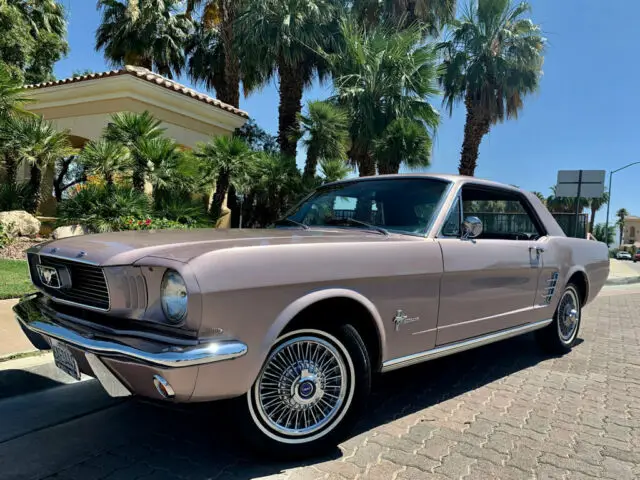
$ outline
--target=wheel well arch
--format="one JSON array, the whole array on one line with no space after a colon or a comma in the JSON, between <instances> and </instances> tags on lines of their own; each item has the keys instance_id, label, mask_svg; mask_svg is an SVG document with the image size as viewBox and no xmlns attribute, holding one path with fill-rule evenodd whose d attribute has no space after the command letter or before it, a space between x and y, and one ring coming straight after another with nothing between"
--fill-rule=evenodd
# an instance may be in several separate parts
<instances>
[{"instance_id":1,"label":"wheel well arch","mask_svg":"<svg viewBox=\"0 0 640 480\"><path fill-rule=\"evenodd\" d=\"M347 323L353 326L361 336L365 345L374 371L380 370L384 353L384 332L379 323L380 319L376 310L372 311L370 306L350 296L342 296L338 295L320 299L309 304L296 312L278 333L278 337L291 331L302 328L314 328L326 330L336 325Z\"/></svg>"},{"instance_id":2,"label":"wheel well arch","mask_svg":"<svg viewBox=\"0 0 640 480\"><path fill-rule=\"evenodd\" d=\"M589 291L589 287L587 275L583 271L579 270L572 273L567 283L571 283L576 286L580 295L581 303L583 307L587 303Z\"/></svg>"}]
</instances>

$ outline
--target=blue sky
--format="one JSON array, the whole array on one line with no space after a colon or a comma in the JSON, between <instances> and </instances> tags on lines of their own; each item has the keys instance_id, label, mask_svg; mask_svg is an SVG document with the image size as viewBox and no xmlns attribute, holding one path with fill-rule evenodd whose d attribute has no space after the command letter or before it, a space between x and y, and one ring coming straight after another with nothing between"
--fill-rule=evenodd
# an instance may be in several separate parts
<instances>
[{"instance_id":1,"label":"blue sky","mask_svg":"<svg viewBox=\"0 0 640 480\"><path fill-rule=\"evenodd\" d=\"M559 170L586 169L615 169L634 161L640 161L640 138L637 114L640 110L638 46L640 35L620 19L640 19L640 1L531 0L533 21L541 25L548 40L542 83L538 93L526 99L525 107L518 120L496 125L482 143L476 176L512 184L548 195ZM100 71L108 68L100 52L94 52L94 33L100 19L93 0L62 0L69 12L69 39L71 50L69 56L56 65L55 73L58 78L69 77L74 70L88 69ZM437 133L431 170L435 173L456 173L463 133L464 107L458 107L450 118L443 110L442 123ZM611 219L618 208L624 207L632 214L640 216L640 196L638 192L639 165L614 175ZM277 132L277 85L271 84L240 103L264 129L273 133ZM325 98L331 93L330 85L315 85L305 93L305 100ZM597 216L597 222L604 222L605 211L604 207Z\"/></svg>"}]
</instances>

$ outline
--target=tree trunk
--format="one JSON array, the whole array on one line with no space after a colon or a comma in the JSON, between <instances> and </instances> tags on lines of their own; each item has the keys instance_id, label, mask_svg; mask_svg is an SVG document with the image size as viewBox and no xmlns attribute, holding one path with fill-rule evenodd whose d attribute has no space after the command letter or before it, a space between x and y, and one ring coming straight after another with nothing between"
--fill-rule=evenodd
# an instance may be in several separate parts
<instances>
[{"instance_id":1,"label":"tree trunk","mask_svg":"<svg viewBox=\"0 0 640 480\"><path fill-rule=\"evenodd\" d=\"M29 182L34 196L33 201L33 212L29 213L37 213L41 203L42 199L41 185L42 183L42 172L38 165L32 165L30 171L30 178Z\"/></svg>"},{"instance_id":2,"label":"tree trunk","mask_svg":"<svg viewBox=\"0 0 640 480\"><path fill-rule=\"evenodd\" d=\"M591 209L591 214L589 228L589 232L593 234L594 227L595 221L595 215L597 211L598 210L593 207Z\"/></svg>"},{"instance_id":3,"label":"tree trunk","mask_svg":"<svg viewBox=\"0 0 640 480\"><path fill-rule=\"evenodd\" d=\"M9 185L13 185L16 183L17 175L18 163L15 158L13 158L10 154L6 154L4 158L5 172L5 180Z\"/></svg>"},{"instance_id":4,"label":"tree trunk","mask_svg":"<svg viewBox=\"0 0 640 480\"><path fill-rule=\"evenodd\" d=\"M134 189L140 192L144 192L145 182L145 178L146 166L143 159L135 158L134 163L132 175L132 185Z\"/></svg>"},{"instance_id":5,"label":"tree trunk","mask_svg":"<svg viewBox=\"0 0 640 480\"><path fill-rule=\"evenodd\" d=\"M397 165L389 163L385 163L381 164L378 164L378 171L380 175L391 174L398 174L399 172L399 165Z\"/></svg>"},{"instance_id":6,"label":"tree trunk","mask_svg":"<svg viewBox=\"0 0 640 480\"><path fill-rule=\"evenodd\" d=\"M240 79L240 69L239 60L234 50L234 35L233 28L236 17L236 0L220 0L220 12L222 13L221 36L224 55L224 76L226 87L226 92L224 98L218 98L222 101L239 109L239 103L240 91L239 87Z\"/></svg>"},{"instance_id":7,"label":"tree trunk","mask_svg":"<svg viewBox=\"0 0 640 480\"><path fill-rule=\"evenodd\" d=\"M241 211L240 210L240 203L238 199L235 187L230 184L227 196L227 208L229 208L231 216L231 220L230 224L231 228L238 228Z\"/></svg>"},{"instance_id":8,"label":"tree trunk","mask_svg":"<svg viewBox=\"0 0 640 480\"><path fill-rule=\"evenodd\" d=\"M473 176L475 172L480 144L484 135L488 133L490 129L490 121L486 116L481 114L475 106L471 96L468 92L465 99L466 111L466 119L464 131L464 136L459 167L459 173L462 175Z\"/></svg>"},{"instance_id":9,"label":"tree trunk","mask_svg":"<svg viewBox=\"0 0 640 480\"><path fill-rule=\"evenodd\" d=\"M359 175L360 177L375 176L376 174L376 166L374 161L369 152L359 152L354 155L354 158L358 167Z\"/></svg>"},{"instance_id":10,"label":"tree trunk","mask_svg":"<svg viewBox=\"0 0 640 480\"><path fill-rule=\"evenodd\" d=\"M305 165L302 180L305 185L311 182L315 176L317 168L318 162L318 156L314 148L308 148L307 153Z\"/></svg>"},{"instance_id":11,"label":"tree trunk","mask_svg":"<svg viewBox=\"0 0 640 480\"><path fill-rule=\"evenodd\" d=\"M218 176L216 183L215 193L214 193L211 206L210 213L213 218L217 220L220 216L222 211L223 202L229 188L230 178L228 172L221 172Z\"/></svg>"},{"instance_id":12,"label":"tree trunk","mask_svg":"<svg viewBox=\"0 0 640 480\"><path fill-rule=\"evenodd\" d=\"M295 158L297 149L297 142L291 139L291 135L299 129L298 115L302 109L302 99L304 83L299 68L289 66L281 58L278 64L280 78L279 95L279 121L278 140L282 154Z\"/></svg>"}]
</instances>

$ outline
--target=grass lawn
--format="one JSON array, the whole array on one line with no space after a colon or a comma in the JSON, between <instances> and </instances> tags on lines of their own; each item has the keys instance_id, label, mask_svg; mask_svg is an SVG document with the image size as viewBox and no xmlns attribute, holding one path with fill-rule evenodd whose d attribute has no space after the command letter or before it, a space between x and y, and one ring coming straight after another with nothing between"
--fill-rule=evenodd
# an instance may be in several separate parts
<instances>
[{"instance_id":1,"label":"grass lawn","mask_svg":"<svg viewBox=\"0 0 640 480\"><path fill-rule=\"evenodd\" d=\"M28 270L27 262L23 260L14 260L0 259L0 299L18 298L35 290L30 280Z\"/></svg>"}]
</instances>

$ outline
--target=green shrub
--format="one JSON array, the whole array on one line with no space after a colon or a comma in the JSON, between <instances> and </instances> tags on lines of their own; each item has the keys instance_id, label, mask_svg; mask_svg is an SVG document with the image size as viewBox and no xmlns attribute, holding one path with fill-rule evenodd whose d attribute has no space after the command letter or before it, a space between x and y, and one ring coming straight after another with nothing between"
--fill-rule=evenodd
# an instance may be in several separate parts
<instances>
[{"instance_id":1,"label":"green shrub","mask_svg":"<svg viewBox=\"0 0 640 480\"><path fill-rule=\"evenodd\" d=\"M174 195L166 194L155 199L154 217L164 219L191 226L204 226L209 225L211 220L207 213L204 202L191 199L187 194L173 191Z\"/></svg>"},{"instance_id":2,"label":"green shrub","mask_svg":"<svg viewBox=\"0 0 640 480\"><path fill-rule=\"evenodd\" d=\"M151 206L148 196L129 187L117 186L110 188L94 185L89 185L79 190L77 194L58 205L58 225L81 224L95 232L105 232L118 230L125 218L148 218L151 214Z\"/></svg>"},{"instance_id":3,"label":"green shrub","mask_svg":"<svg viewBox=\"0 0 640 480\"><path fill-rule=\"evenodd\" d=\"M58 225L81 224L93 232L103 232L129 230L174 229L186 228L205 225L207 220L204 206L189 199L181 198L174 199L166 198L159 202L159 210L155 212L148 196L127 186L117 186L109 187L89 185L78 192L75 196L62 202L58 208Z\"/></svg>"},{"instance_id":4,"label":"green shrub","mask_svg":"<svg viewBox=\"0 0 640 480\"><path fill-rule=\"evenodd\" d=\"M28 183L24 182L25 183L14 183L16 184L6 183L0 184L0 211L23 210L31 212L34 210L35 206L32 186Z\"/></svg>"},{"instance_id":5,"label":"green shrub","mask_svg":"<svg viewBox=\"0 0 640 480\"><path fill-rule=\"evenodd\" d=\"M168 229L185 229L190 227L185 224L163 218L140 218L128 217L122 219L117 229L122 231L127 230L145 230Z\"/></svg>"}]
</instances>

